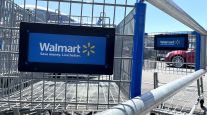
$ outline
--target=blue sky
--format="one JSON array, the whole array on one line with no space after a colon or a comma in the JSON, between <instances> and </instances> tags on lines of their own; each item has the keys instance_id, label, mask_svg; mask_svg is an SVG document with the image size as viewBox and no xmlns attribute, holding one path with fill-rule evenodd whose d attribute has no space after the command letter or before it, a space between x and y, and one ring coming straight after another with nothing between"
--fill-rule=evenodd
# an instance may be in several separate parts
<instances>
[{"instance_id":1,"label":"blue sky","mask_svg":"<svg viewBox=\"0 0 207 115\"><path fill-rule=\"evenodd\" d=\"M173 18L169 16L157 8L153 6L146 2L147 4L146 24L146 29L145 29L147 33L152 32L164 32L183 31L192 31L191 29L181 23L177 21ZM172 0L191 16L200 24L206 29L207 29L207 17L206 12L207 0ZM124 17L124 8L118 7L117 7L115 23L118 24ZM72 7L72 15L80 15L80 11L81 7L79 4L73 4ZM91 16L91 12L92 6L90 5L84 5L83 8L84 10L83 15L86 16ZM61 3L61 7L60 8L63 13L69 14L69 3ZM97 18L99 16L103 9L103 7L97 5L93 8L97 10L95 10L94 14ZM108 18L113 16L113 7L108 6L105 8L107 13ZM59 8L58 7L57 2L50 2L49 7L49 8L54 10ZM38 1L38 6L42 6L46 8L47 2ZM26 4L35 4L35 0L26 0ZM23 4L25 0L13 0L18 4ZM128 0L128 4L135 4L133 3L137 0ZM125 0L117 0L117 4L118 3L124 4ZM112 3L115 1L113 0L104 0L108 3ZM96 2L103 2L103 0L93 0ZM127 12L128 12L132 9L128 7ZM89 0L83 0L86 1L91 1Z\"/></svg>"},{"instance_id":2,"label":"blue sky","mask_svg":"<svg viewBox=\"0 0 207 115\"><path fill-rule=\"evenodd\" d=\"M170 31L168 32L179 31L192 31L191 29L179 22L173 18L162 12L162 11L147 3L147 7L146 24L146 32L163 32ZM207 16L206 12L207 8L207 0L174 0L174 2L190 15L192 17L201 25L206 29L207 29Z\"/></svg>"}]
</instances>

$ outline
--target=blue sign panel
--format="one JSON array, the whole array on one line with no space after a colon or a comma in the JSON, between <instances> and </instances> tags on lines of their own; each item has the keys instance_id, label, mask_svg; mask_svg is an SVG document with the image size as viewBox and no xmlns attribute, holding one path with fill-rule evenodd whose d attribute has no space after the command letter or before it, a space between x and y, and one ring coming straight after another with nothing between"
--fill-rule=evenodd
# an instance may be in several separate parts
<instances>
[{"instance_id":1,"label":"blue sign panel","mask_svg":"<svg viewBox=\"0 0 207 115\"><path fill-rule=\"evenodd\" d=\"M154 46L155 50L187 50L188 48L188 35L186 34L181 34L177 35L156 35L155 37L155 41Z\"/></svg>"},{"instance_id":2,"label":"blue sign panel","mask_svg":"<svg viewBox=\"0 0 207 115\"><path fill-rule=\"evenodd\" d=\"M106 38L102 37L85 36L65 35L55 34L35 33L30 33L29 38L29 51L28 61L30 62L34 62L55 63L59 63L80 64L88 64L101 65L105 65L106 42Z\"/></svg>"},{"instance_id":3,"label":"blue sign panel","mask_svg":"<svg viewBox=\"0 0 207 115\"><path fill-rule=\"evenodd\" d=\"M113 74L114 45L115 39L115 28L86 27L65 25L46 24L34 23L30 23L20 22L20 32L19 53L19 57L18 70L24 72L40 72L63 73L73 73L90 74L94 74L109 75Z\"/></svg>"}]
</instances>

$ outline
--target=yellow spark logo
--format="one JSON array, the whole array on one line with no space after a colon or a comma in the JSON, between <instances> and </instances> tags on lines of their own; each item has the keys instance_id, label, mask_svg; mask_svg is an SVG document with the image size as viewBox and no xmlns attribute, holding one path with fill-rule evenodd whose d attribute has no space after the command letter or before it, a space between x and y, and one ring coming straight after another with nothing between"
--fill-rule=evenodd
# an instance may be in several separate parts
<instances>
[{"instance_id":1,"label":"yellow spark logo","mask_svg":"<svg viewBox=\"0 0 207 115\"><path fill-rule=\"evenodd\" d=\"M83 45L84 51L83 49L83 53L86 53L88 57L89 56L91 55L92 54L90 53L95 54L94 47L95 49L95 45L92 45L92 47L90 42L89 41L87 45Z\"/></svg>"}]
</instances>

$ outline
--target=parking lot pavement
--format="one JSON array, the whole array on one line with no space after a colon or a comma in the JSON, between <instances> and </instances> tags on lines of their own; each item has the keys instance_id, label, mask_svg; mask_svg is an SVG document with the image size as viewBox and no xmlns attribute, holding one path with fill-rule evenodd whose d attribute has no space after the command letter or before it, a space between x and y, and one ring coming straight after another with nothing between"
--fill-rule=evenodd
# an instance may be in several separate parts
<instances>
[{"instance_id":1,"label":"parking lot pavement","mask_svg":"<svg viewBox=\"0 0 207 115\"><path fill-rule=\"evenodd\" d=\"M170 111L176 110L180 112L189 112L195 104L198 98L197 87L197 83L196 81L172 97L162 104L164 105L166 110L172 110ZM154 86L153 83L153 76L154 72L152 71L143 71L142 90L142 94L146 93L148 91L152 90ZM183 74L170 73L166 73L158 72L158 74L159 86L163 85L172 81L186 76L186 74L181 75ZM204 87L204 92L203 96L205 101L207 98L207 85L205 84L207 81L207 80L206 76L203 77ZM204 112L200 107L200 105L198 105L196 109L196 112L201 114ZM205 104L203 105L207 107L207 103L203 103ZM189 72L188 74L190 74Z\"/></svg>"}]
</instances>

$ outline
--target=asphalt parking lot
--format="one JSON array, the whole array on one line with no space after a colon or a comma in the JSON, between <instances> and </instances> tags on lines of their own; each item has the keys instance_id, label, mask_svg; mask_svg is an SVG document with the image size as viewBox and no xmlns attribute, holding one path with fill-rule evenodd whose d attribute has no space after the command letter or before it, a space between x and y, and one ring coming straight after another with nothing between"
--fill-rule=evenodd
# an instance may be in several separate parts
<instances>
[{"instance_id":1,"label":"asphalt parking lot","mask_svg":"<svg viewBox=\"0 0 207 115\"><path fill-rule=\"evenodd\" d=\"M176 68L169 66L168 66L163 62L158 62L156 66L156 70L155 67L152 65L155 63L151 62L147 62L149 63L145 65L147 65L143 71L143 75L142 90L142 94L146 93L146 92L151 90L154 89L153 78L154 73L157 72L158 74L159 87L165 84L185 76L193 72L194 72L194 68L190 67L186 68ZM163 104L164 108L157 110L160 111L175 114L184 114L190 111L192 108L196 103L198 98L197 87L197 82L195 81L189 86L184 89L165 102ZM207 97L207 85L204 84L207 82L207 79L204 75L203 79L204 87L204 95L203 93L204 101ZM206 110L201 109L199 103L198 106L196 108L196 114L201 114L205 113ZM204 106L207 106L207 104L204 103Z\"/></svg>"}]
</instances>

